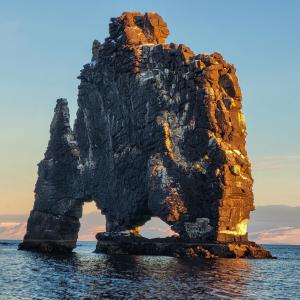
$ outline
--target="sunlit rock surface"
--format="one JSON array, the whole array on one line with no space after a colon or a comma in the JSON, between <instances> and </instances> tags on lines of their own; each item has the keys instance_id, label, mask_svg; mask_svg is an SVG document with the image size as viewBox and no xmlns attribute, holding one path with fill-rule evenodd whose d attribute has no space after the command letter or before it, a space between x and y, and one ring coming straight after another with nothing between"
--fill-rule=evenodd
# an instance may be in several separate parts
<instances>
[{"instance_id":1,"label":"sunlit rock surface","mask_svg":"<svg viewBox=\"0 0 300 300\"><path fill-rule=\"evenodd\" d=\"M64 247L68 251L75 247L82 213L82 206L85 201L95 201L97 206L106 217L106 232L121 232L128 231L138 236L138 228L155 215L159 217L184 239L195 239L201 242L213 241L224 242L247 241L247 227L250 211L254 209L250 165L245 148L246 129L244 116L242 112L242 96L234 66L226 62L219 53L207 54L196 54L185 45L166 44L165 40L169 33L166 23L155 13L124 13L120 18L112 18L109 27L110 36L102 43L94 40L91 63L85 65L80 74L77 117L73 129L69 123L69 113L66 99L58 99L51 127L51 135L45 158L39 163L39 175L35 191L35 203L29 219L27 231L21 248L54 249Z\"/></svg>"}]
</instances>

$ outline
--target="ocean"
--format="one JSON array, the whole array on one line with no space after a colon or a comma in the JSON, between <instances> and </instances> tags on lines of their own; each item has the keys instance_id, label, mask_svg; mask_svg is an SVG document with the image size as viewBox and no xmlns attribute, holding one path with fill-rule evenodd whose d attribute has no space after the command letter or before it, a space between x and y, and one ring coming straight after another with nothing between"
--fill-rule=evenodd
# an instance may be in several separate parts
<instances>
[{"instance_id":1,"label":"ocean","mask_svg":"<svg viewBox=\"0 0 300 300\"><path fill-rule=\"evenodd\" d=\"M198 259L178 259L170 257L140 256L113 256L93 253L95 242L78 242L78 246L70 256L51 256L43 254L27 252L17 250L19 241L0 241L0 300L14 299L108 299L240 299L300 299L300 246L292 246L266 245L264 246L279 258L275 260L219 259L212 260Z\"/></svg>"}]
</instances>

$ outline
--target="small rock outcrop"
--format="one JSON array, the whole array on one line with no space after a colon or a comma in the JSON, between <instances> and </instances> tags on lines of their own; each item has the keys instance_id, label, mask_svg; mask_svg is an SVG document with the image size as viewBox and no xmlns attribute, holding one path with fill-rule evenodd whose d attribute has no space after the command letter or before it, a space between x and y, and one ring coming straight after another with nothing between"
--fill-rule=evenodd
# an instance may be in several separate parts
<instances>
[{"instance_id":1,"label":"small rock outcrop","mask_svg":"<svg viewBox=\"0 0 300 300\"><path fill-rule=\"evenodd\" d=\"M182 258L245 258L273 258L270 252L253 242L242 242L218 243L202 243L185 240L177 237L159 238L149 239L142 237L138 237L130 235L111 234L105 233L100 233L96 235L98 242L95 252L99 253L112 254L137 255L149 255L170 256Z\"/></svg>"},{"instance_id":2,"label":"small rock outcrop","mask_svg":"<svg viewBox=\"0 0 300 300\"><path fill-rule=\"evenodd\" d=\"M242 96L234 66L226 62L219 53L207 54L196 54L184 44L164 43L169 31L163 19L156 13L137 13L127 12L116 18L112 18L109 27L109 37L102 43L94 40L91 63L85 65L80 74L77 117L73 129L69 123L69 113L66 99L58 99L50 131L51 136L44 159L39 163L38 179L35 190L35 204L29 218L27 232L19 248L46 251L64 250L69 251L75 248L84 201L94 201L106 218L106 232L118 232L129 231L137 235L138 228L155 215L172 227L182 238L206 242L239 242L247 240L247 227L250 211L254 209L250 165L245 147L246 130L244 116L242 112Z\"/></svg>"}]
</instances>

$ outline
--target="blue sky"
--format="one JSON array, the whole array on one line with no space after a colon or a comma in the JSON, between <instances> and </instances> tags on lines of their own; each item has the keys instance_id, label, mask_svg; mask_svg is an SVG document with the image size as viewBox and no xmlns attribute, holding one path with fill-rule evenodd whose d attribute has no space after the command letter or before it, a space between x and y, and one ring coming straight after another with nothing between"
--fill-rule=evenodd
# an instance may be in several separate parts
<instances>
[{"instance_id":1,"label":"blue sky","mask_svg":"<svg viewBox=\"0 0 300 300\"><path fill-rule=\"evenodd\" d=\"M99 1L36 1L0 1L1 6L0 15L0 91L1 95L0 126L0 137L1 141L0 154L2 159L0 171L0 212L9 214L29 212L33 203L33 190L36 177L36 164L43 156L49 136L49 127L56 99L60 97L68 98L73 119L76 112L77 87L79 83L77 77L82 66L91 59L91 43L95 38L103 41L108 34L109 18L118 16L124 11L155 11L163 16L170 30L169 42L184 43L197 53L210 53L216 51L221 52L225 59L235 65L244 97L244 110L246 117L248 133L247 148L253 164L253 171L255 182L255 199L257 205L270 204L300 205L300 123L299 119L300 105L300 98L298 90L300 85L300 30L299 21L300 1L212 1Z\"/></svg>"}]
</instances>

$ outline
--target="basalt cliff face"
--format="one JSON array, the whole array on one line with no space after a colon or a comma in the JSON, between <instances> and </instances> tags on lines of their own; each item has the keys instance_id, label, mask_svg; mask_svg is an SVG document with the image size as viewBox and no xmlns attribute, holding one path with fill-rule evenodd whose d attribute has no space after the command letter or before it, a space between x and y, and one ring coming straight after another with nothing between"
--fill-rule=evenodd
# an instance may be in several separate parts
<instances>
[{"instance_id":1,"label":"basalt cliff face","mask_svg":"<svg viewBox=\"0 0 300 300\"><path fill-rule=\"evenodd\" d=\"M69 123L69 113L66 99L58 99L50 131L52 135L44 158L39 164L38 179L35 191L35 204L29 218L27 232L20 248L72 250L76 244L83 204L87 201L95 201L97 206L107 218L107 232L122 232L128 230L136 234L139 227L155 215L170 225L182 238L204 242L239 242L247 240L247 227L250 211L254 209L250 165L245 148L246 129L244 116L242 112L242 96L234 66L226 62L219 53L208 54L196 54L185 45L165 44L165 38L170 34L166 24L157 13L125 13L120 17L111 19L109 30L110 36L102 43L94 41L92 51L92 61L84 66L80 76L77 117L73 129Z\"/></svg>"}]
</instances>

